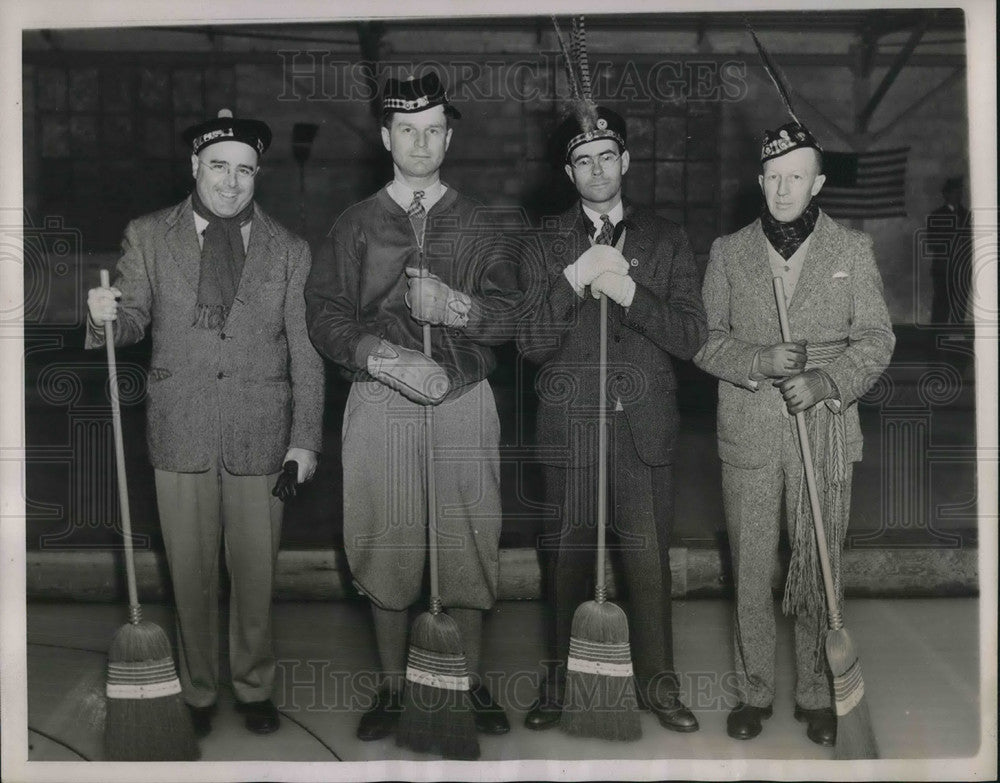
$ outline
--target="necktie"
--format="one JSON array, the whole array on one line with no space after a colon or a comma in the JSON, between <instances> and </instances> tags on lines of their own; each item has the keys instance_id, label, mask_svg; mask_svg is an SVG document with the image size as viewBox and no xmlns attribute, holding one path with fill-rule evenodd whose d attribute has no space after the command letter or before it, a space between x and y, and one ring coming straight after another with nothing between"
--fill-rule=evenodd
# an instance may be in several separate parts
<instances>
[{"instance_id":1,"label":"necktie","mask_svg":"<svg viewBox=\"0 0 1000 783\"><path fill-rule=\"evenodd\" d=\"M612 241L614 227L607 214L602 214L600 217L602 224L595 241L595 244L601 244L610 245Z\"/></svg>"},{"instance_id":2,"label":"necktie","mask_svg":"<svg viewBox=\"0 0 1000 783\"><path fill-rule=\"evenodd\" d=\"M424 238L424 231L426 224L426 217L427 213L422 203L425 192L421 190L416 190L413 195L413 199L407 211L409 219L417 240L418 245L422 250Z\"/></svg>"}]
</instances>

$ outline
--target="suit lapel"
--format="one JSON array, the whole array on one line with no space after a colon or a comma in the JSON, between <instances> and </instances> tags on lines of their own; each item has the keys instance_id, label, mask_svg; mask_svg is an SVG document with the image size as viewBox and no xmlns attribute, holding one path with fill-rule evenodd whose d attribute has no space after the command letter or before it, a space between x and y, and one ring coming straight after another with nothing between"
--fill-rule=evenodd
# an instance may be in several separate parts
<instances>
[{"instance_id":1,"label":"suit lapel","mask_svg":"<svg viewBox=\"0 0 1000 783\"><path fill-rule=\"evenodd\" d=\"M176 268L193 289L197 292L199 283L201 250L197 237L190 197L175 208L174 212L167 217L168 228L165 237L167 247L173 259Z\"/></svg>"},{"instance_id":2,"label":"suit lapel","mask_svg":"<svg viewBox=\"0 0 1000 783\"><path fill-rule=\"evenodd\" d=\"M641 281L655 278L660 260L659 258L649 258L649 227L648 220L629 203L625 201L625 207L623 219L625 223L625 242L622 252L630 264L630 275L635 279Z\"/></svg>"},{"instance_id":3,"label":"suit lapel","mask_svg":"<svg viewBox=\"0 0 1000 783\"><path fill-rule=\"evenodd\" d=\"M774 311L776 324L777 312L777 307L774 301L773 274L769 258L769 244L763 232L759 218L750 235L750 240L747 246L747 253L742 266L746 273L745 278L747 286L754 290L755 294L763 300L771 303Z\"/></svg>"},{"instance_id":4,"label":"suit lapel","mask_svg":"<svg viewBox=\"0 0 1000 783\"><path fill-rule=\"evenodd\" d=\"M801 305L808 297L810 292L824 279L829 279L832 259L829 249L831 244L826 237L829 227L825 214L821 213L814 231L793 296L789 304L790 311Z\"/></svg>"}]
</instances>

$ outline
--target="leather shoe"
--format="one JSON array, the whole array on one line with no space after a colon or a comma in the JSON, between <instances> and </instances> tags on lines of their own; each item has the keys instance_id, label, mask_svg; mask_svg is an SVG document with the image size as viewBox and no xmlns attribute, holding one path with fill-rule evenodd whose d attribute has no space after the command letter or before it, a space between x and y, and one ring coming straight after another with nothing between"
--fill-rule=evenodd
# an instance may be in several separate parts
<instances>
[{"instance_id":1,"label":"leather shoe","mask_svg":"<svg viewBox=\"0 0 1000 783\"><path fill-rule=\"evenodd\" d=\"M474 714L475 725L478 732L491 735L501 735L510 732L510 725L503 708L493 697L489 690L482 683L470 689L470 697Z\"/></svg>"},{"instance_id":2,"label":"leather shoe","mask_svg":"<svg viewBox=\"0 0 1000 783\"><path fill-rule=\"evenodd\" d=\"M694 714L676 697L672 697L665 702L649 704L649 708L657 718L662 727L671 731L687 733L699 730L699 724Z\"/></svg>"},{"instance_id":3,"label":"leather shoe","mask_svg":"<svg viewBox=\"0 0 1000 783\"><path fill-rule=\"evenodd\" d=\"M383 688L378 693L372 707L362 715L356 734L358 739L366 742L382 739L394 733L396 729L402 709L402 699L399 691Z\"/></svg>"},{"instance_id":4,"label":"leather shoe","mask_svg":"<svg viewBox=\"0 0 1000 783\"><path fill-rule=\"evenodd\" d=\"M835 744L837 727L836 716L833 709L829 707L814 709L805 709L795 704L794 716L797 721L807 723L807 735L810 740L819 745L826 747L831 747Z\"/></svg>"},{"instance_id":5,"label":"leather shoe","mask_svg":"<svg viewBox=\"0 0 1000 783\"><path fill-rule=\"evenodd\" d=\"M196 707L189 704L187 705L191 720L194 733L197 738L203 738L209 734L211 730L211 720L215 712L216 708L214 704L203 707Z\"/></svg>"},{"instance_id":6,"label":"leather shoe","mask_svg":"<svg viewBox=\"0 0 1000 783\"><path fill-rule=\"evenodd\" d=\"M280 724L279 714L271 699L260 701L237 703L237 711L245 715L245 725L248 730L257 734L270 734L277 730Z\"/></svg>"},{"instance_id":7,"label":"leather shoe","mask_svg":"<svg viewBox=\"0 0 1000 783\"><path fill-rule=\"evenodd\" d=\"M536 700L525 717L525 727L534 730L545 730L557 725L561 719L562 703L550 697L544 697Z\"/></svg>"},{"instance_id":8,"label":"leather shoe","mask_svg":"<svg viewBox=\"0 0 1000 783\"><path fill-rule=\"evenodd\" d=\"M762 730L762 719L769 719L773 713L772 704L765 707L756 707L739 702L727 717L727 734L732 738L742 740L752 739L760 734Z\"/></svg>"}]
</instances>

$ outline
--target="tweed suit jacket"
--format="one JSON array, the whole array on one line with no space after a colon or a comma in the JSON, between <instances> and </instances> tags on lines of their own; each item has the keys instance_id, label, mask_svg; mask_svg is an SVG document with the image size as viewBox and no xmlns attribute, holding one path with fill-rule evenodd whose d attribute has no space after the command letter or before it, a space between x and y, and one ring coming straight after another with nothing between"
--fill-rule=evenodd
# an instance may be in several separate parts
<instances>
[{"instance_id":1,"label":"tweed suit jacket","mask_svg":"<svg viewBox=\"0 0 1000 783\"><path fill-rule=\"evenodd\" d=\"M721 460L736 467L764 467L778 448L782 427L795 427L778 389L768 380L756 382L749 375L754 356L760 348L782 342L766 241L759 219L736 233L715 240L702 289L709 323L709 338L694 359L698 367L719 378L718 445ZM847 350L824 368L838 389L840 401L826 400L825 405L835 415L844 415L849 460L861 460L862 440L856 400L870 388L889 363L895 342L869 235L843 227L821 212L816 224L800 276L788 308L792 340L811 342L848 340Z\"/></svg>"},{"instance_id":2,"label":"tweed suit jacket","mask_svg":"<svg viewBox=\"0 0 1000 783\"><path fill-rule=\"evenodd\" d=\"M620 399L639 457L648 465L671 464L679 421L675 391L677 384L672 358L691 359L706 337L706 319L699 291L699 277L686 234L680 226L626 202L623 220L627 222L623 255L631 262L630 273L637 285L633 301L627 310L609 300L608 333L608 406ZM525 358L542 365L535 382L538 399L536 438L540 460L546 464L583 467L596 461L599 388L599 302L589 295L579 299L562 272L590 247L590 226L578 203L559 217L556 232L544 235L540 253L521 265L527 313L518 326L517 345Z\"/></svg>"},{"instance_id":3,"label":"tweed suit jacket","mask_svg":"<svg viewBox=\"0 0 1000 783\"><path fill-rule=\"evenodd\" d=\"M324 375L322 361L307 337L303 288L312 260L307 243L286 230L255 205L243 274L229 316L220 332L194 327L201 255L190 197L178 205L135 219L126 228L114 286L123 291L115 327L116 345L129 345L142 339L151 323L152 345L147 394L147 442L153 467L176 472L198 472L214 466L219 453L227 470L236 475L263 475L280 470L282 459L290 445L321 452ZM103 346L103 334L90 329L85 347Z\"/></svg>"}]
</instances>

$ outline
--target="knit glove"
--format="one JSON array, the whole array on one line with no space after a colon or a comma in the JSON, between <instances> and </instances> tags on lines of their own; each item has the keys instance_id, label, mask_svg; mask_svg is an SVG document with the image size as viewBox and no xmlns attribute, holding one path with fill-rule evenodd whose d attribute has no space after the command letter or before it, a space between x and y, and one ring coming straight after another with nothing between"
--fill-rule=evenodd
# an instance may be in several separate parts
<instances>
[{"instance_id":1,"label":"knit glove","mask_svg":"<svg viewBox=\"0 0 1000 783\"><path fill-rule=\"evenodd\" d=\"M590 288L592 296L597 299L603 294L613 301L626 308L631 305L636 289L636 283L628 274L623 275L613 272L604 272L592 282Z\"/></svg>"},{"instance_id":2,"label":"knit glove","mask_svg":"<svg viewBox=\"0 0 1000 783\"><path fill-rule=\"evenodd\" d=\"M408 291L403 297L413 317L418 322L462 328L468 324L472 301L468 295L452 289L438 277L425 269L406 267Z\"/></svg>"},{"instance_id":3,"label":"knit glove","mask_svg":"<svg viewBox=\"0 0 1000 783\"><path fill-rule=\"evenodd\" d=\"M578 296L583 297L585 287L589 285L602 274L606 272L614 272L620 275L626 275L629 270L629 264L619 250L610 245L596 244L585 251L578 259L563 270L563 274L576 292Z\"/></svg>"},{"instance_id":4,"label":"knit glove","mask_svg":"<svg viewBox=\"0 0 1000 783\"><path fill-rule=\"evenodd\" d=\"M758 353L755 368L760 375L770 378L784 378L799 373L804 369L807 359L807 353L804 343L798 342L788 342L773 345L760 349Z\"/></svg>"},{"instance_id":5,"label":"knit glove","mask_svg":"<svg viewBox=\"0 0 1000 783\"><path fill-rule=\"evenodd\" d=\"M367 369L369 374L379 381L399 392L412 401L424 405L436 405L444 399L450 389L450 382L444 369L433 360L421 352L409 349L381 340L379 344L367 357Z\"/></svg>"}]
</instances>

